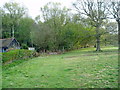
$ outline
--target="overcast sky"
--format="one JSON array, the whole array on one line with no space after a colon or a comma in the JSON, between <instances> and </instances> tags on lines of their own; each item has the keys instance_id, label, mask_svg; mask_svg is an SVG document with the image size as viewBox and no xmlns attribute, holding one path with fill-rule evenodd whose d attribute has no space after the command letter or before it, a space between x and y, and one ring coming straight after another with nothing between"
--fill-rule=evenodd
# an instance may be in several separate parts
<instances>
[{"instance_id":1,"label":"overcast sky","mask_svg":"<svg viewBox=\"0 0 120 90\"><path fill-rule=\"evenodd\" d=\"M2 6L7 2L14 1L19 3L23 5L29 9L29 17L30 15L33 19L34 18L38 15L40 14L40 8L42 7L49 2L59 2L63 5L61 6L66 6L68 8L73 8L72 3L76 1L77 0L0 0L0 6Z\"/></svg>"}]
</instances>

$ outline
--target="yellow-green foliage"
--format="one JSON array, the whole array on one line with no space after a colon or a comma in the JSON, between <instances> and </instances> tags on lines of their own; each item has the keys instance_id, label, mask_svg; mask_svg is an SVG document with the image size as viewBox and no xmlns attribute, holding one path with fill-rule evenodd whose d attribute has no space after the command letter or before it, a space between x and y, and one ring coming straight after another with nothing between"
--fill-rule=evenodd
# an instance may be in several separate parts
<instances>
[{"instance_id":1,"label":"yellow-green foliage","mask_svg":"<svg viewBox=\"0 0 120 90\"><path fill-rule=\"evenodd\" d=\"M15 49L17 50L13 50L8 52L4 52L2 55L2 61L3 63L16 60L25 59L33 57L34 53L33 51L22 49Z\"/></svg>"}]
</instances>

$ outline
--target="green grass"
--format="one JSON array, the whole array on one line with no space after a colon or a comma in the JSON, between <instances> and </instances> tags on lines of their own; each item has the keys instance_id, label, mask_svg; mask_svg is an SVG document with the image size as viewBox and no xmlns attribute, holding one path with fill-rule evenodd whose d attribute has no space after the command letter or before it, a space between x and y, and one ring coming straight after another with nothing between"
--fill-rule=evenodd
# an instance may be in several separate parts
<instances>
[{"instance_id":1,"label":"green grass","mask_svg":"<svg viewBox=\"0 0 120 90\"><path fill-rule=\"evenodd\" d=\"M3 85L1 86L4 88L117 88L118 86L118 59L117 48L115 47L110 47L106 48L103 48L103 51L101 52L94 52L95 49L93 48L89 48L71 51L60 55L53 55L41 57L33 58L33 59L22 62L17 65L13 64L17 62L11 63L14 65L9 65L3 66L3 70L2 75L3 73L2 81Z\"/></svg>"},{"instance_id":2,"label":"green grass","mask_svg":"<svg viewBox=\"0 0 120 90\"><path fill-rule=\"evenodd\" d=\"M2 53L0 51L0 90L2 89Z\"/></svg>"}]
</instances>

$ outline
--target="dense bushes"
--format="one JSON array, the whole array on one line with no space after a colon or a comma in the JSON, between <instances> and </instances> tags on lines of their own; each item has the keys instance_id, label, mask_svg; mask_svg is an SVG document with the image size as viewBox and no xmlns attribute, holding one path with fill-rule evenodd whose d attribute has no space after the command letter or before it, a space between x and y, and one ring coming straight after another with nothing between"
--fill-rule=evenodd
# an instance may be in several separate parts
<instances>
[{"instance_id":1,"label":"dense bushes","mask_svg":"<svg viewBox=\"0 0 120 90\"><path fill-rule=\"evenodd\" d=\"M37 52L33 51L22 49L18 49L16 50L12 50L8 52L4 52L2 55L2 61L3 63L7 62L11 62L15 60L25 59L35 57L36 53Z\"/></svg>"}]
</instances>

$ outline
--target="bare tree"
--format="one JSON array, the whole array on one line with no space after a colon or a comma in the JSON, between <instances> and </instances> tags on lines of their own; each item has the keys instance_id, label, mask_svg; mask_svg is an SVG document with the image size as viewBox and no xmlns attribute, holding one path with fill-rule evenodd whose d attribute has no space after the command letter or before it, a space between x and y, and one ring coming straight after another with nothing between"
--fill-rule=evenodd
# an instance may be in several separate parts
<instances>
[{"instance_id":1,"label":"bare tree","mask_svg":"<svg viewBox=\"0 0 120 90\"><path fill-rule=\"evenodd\" d=\"M91 25L97 29L95 29L96 33L96 36L95 34L96 40L96 51L101 51L100 44L100 38L102 34L100 31L100 29L102 25L102 24L104 21L102 20L106 19L102 17L106 17L106 6L105 2L104 2L101 0L95 0L97 1L89 0L77 0L77 2L73 4L76 9L79 13L80 14L82 14L88 17L89 19L90 17Z\"/></svg>"},{"instance_id":2,"label":"bare tree","mask_svg":"<svg viewBox=\"0 0 120 90\"><path fill-rule=\"evenodd\" d=\"M108 3L108 8L107 9L109 12L113 17L116 21L118 25L118 39L119 51L120 49L120 0L111 0L109 4Z\"/></svg>"}]
</instances>

